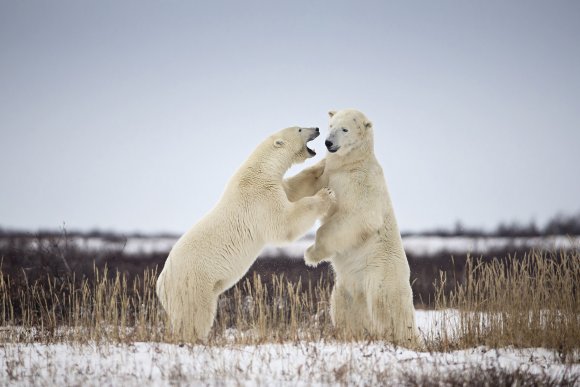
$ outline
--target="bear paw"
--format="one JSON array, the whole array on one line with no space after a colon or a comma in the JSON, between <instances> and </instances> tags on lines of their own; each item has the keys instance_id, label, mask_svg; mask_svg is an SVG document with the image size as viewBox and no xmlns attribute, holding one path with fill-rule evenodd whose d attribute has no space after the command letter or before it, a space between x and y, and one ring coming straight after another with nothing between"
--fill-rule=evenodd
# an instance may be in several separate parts
<instances>
[{"instance_id":1,"label":"bear paw","mask_svg":"<svg viewBox=\"0 0 580 387\"><path fill-rule=\"evenodd\" d=\"M316 196L318 196L323 202L323 206L321 207L322 213L323 214L327 213L333 208L336 203L336 196L333 190L327 187L323 188L317 192Z\"/></svg>"},{"instance_id":2,"label":"bear paw","mask_svg":"<svg viewBox=\"0 0 580 387\"><path fill-rule=\"evenodd\" d=\"M318 191L317 196L321 197L322 199L331 203L335 203L336 201L336 197L335 193L332 189L328 187L324 187Z\"/></svg>"}]
</instances>

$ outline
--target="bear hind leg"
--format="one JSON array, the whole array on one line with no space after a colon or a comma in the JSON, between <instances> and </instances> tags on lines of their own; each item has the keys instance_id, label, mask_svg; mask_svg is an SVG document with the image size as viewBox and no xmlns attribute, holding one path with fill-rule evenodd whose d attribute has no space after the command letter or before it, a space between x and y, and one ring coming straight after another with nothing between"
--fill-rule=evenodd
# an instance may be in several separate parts
<instances>
[{"instance_id":1,"label":"bear hind leg","mask_svg":"<svg viewBox=\"0 0 580 387\"><path fill-rule=\"evenodd\" d=\"M206 299L200 300L197 306L197 309L192 318L193 319L194 331L198 339L206 340L209 334L215 318L217 308L218 296L212 292Z\"/></svg>"},{"instance_id":2,"label":"bear hind leg","mask_svg":"<svg viewBox=\"0 0 580 387\"><path fill-rule=\"evenodd\" d=\"M183 302L179 308L175 308L173 314L170 318L176 334L178 338L184 341L194 343L200 340L205 341L209 334L215 318L217 307L217 303L219 294L215 294L211 288L207 290L190 296L186 302Z\"/></svg>"},{"instance_id":3,"label":"bear hind leg","mask_svg":"<svg viewBox=\"0 0 580 387\"><path fill-rule=\"evenodd\" d=\"M368 328L369 323L367 307L365 301L365 295L361 292L357 292L353 293L341 286L335 286L331 296L331 318L334 326L341 331L348 338L364 338L369 333Z\"/></svg>"},{"instance_id":4,"label":"bear hind leg","mask_svg":"<svg viewBox=\"0 0 580 387\"><path fill-rule=\"evenodd\" d=\"M411 298L401 294L396 296L387 294L385 289L381 289L382 292L369 299L369 307L371 318L372 329L375 333L396 344L409 348L416 348L419 344L419 337L415 319L415 312Z\"/></svg>"}]
</instances>

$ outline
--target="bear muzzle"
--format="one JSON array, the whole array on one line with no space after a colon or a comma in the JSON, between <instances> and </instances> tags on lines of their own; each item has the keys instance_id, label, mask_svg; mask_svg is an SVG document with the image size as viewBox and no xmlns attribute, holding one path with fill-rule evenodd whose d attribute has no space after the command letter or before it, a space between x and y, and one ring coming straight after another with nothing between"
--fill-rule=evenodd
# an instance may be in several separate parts
<instances>
[{"instance_id":1,"label":"bear muzzle","mask_svg":"<svg viewBox=\"0 0 580 387\"><path fill-rule=\"evenodd\" d=\"M333 142L327 139L325 142L325 145L329 152L334 153L341 147L337 146L339 147L334 146Z\"/></svg>"},{"instance_id":2,"label":"bear muzzle","mask_svg":"<svg viewBox=\"0 0 580 387\"><path fill-rule=\"evenodd\" d=\"M312 149L308 147L307 143L317 138L320 134L319 128L304 128L311 131L313 131L312 132L306 141L306 149L310 157L312 157L316 155L316 152Z\"/></svg>"}]
</instances>

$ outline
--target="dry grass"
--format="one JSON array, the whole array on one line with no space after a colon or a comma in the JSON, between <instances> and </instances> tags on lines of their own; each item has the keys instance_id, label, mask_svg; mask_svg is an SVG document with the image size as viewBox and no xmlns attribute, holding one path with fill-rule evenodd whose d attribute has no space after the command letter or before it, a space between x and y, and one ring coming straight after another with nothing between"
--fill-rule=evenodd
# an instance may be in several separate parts
<instances>
[{"instance_id":1,"label":"dry grass","mask_svg":"<svg viewBox=\"0 0 580 387\"><path fill-rule=\"evenodd\" d=\"M531 252L524 257L500 259L487 264L469 257L464 278L448 297L444 292L446 277L442 275L436 286L438 290L437 305L439 309L457 309L448 316L459 320L434 332L426 332L426 349L433 351L447 351L484 345L494 348L507 346L552 348L568 361L577 362L580 345L580 255L577 250L559 253ZM73 276L47 277L45 281L17 283L0 271L0 341L13 343L94 342L111 342L128 343L138 341L161 342L175 342L155 294L156 271L147 271L130 281L123 275L95 269L95 281L79 280ZM266 285L258 275L237 285L220 298L216 320L208 344L219 345L226 343L252 344L328 340L349 340L372 339L368 337L347 337L332 327L328 311L331 287L324 278L313 284L291 283L281 273Z\"/></svg>"},{"instance_id":2,"label":"dry grass","mask_svg":"<svg viewBox=\"0 0 580 387\"><path fill-rule=\"evenodd\" d=\"M95 268L95 281L77 280L74 275L61 277L47 276L46 280L14 285L10 277L0 271L0 323L3 328L1 340L8 342L75 342L84 343L90 341L99 342L104 340L117 342L132 341L159 341L167 339L165 318L162 312L155 294L156 273L148 270L129 283L124 275L117 273L111 276L107 269L101 271Z\"/></svg>"},{"instance_id":3,"label":"dry grass","mask_svg":"<svg viewBox=\"0 0 580 387\"><path fill-rule=\"evenodd\" d=\"M553 253L533 251L521 257L512 256L486 263L468 256L464 279L447 298L442 290L445 285L446 278L443 274L436 287L438 290L437 309L455 309L459 311L458 319L452 326L451 332L447 330L440 336L426 341L432 345L436 344L437 350L445 350L485 345L494 348L509 346L524 347L544 347L556 350L564 357L574 356L574 352L580 348L580 251Z\"/></svg>"}]
</instances>

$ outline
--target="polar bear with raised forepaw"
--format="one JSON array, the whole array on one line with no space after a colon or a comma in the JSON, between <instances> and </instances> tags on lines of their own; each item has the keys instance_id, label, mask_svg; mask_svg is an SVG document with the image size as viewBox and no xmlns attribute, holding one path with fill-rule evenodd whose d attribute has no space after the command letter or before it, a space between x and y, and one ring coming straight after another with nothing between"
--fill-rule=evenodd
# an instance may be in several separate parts
<instances>
[{"instance_id":1,"label":"polar bear with raised forepaw","mask_svg":"<svg viewBox=\"0 0 580 387\"><path fill-rule=\"evenodd\" d=\"M327 212L334 202L334 194L330 189L322 187L317 193L293 202L289 201L282 185L285 172L293 165L315 155L314 151L307 147L307 143L319 135L319 129L292 127L280 131L269 137L258 146L230 180L221 199L213 210L204 217L179 239L171 251L157 282L157 294L168 316L177 337L187 342L206 338L213 323L219 295L232 286L246 273L265 244L275 244L294 241L305 233Z\"/></svg>"},{"instance_id":2,"label":"polar bear with raised forepaw","mask_svg":"<svg viewBox=\"0 0 580 387\"><path fill-rule=\"evenodd\" d=\"M372 123L360 112L355 110L344 110L330 113L330 132L325 142L329 153L325 160L285 181L284 185L290 199L295 200L312 194L325 185L329 187L336 193L336 205L322 220L322 224L317 231L315 242L305 253L305 260L308 265L315 266L323 260L329 260L335 272L335 285L331 299L331 317L337 327L357 336L368 334L390 340L398 344L414 348L418 343L418 338L410 282L410 271L382 169L374 155Z\"/></svg>"}]
</instances>

